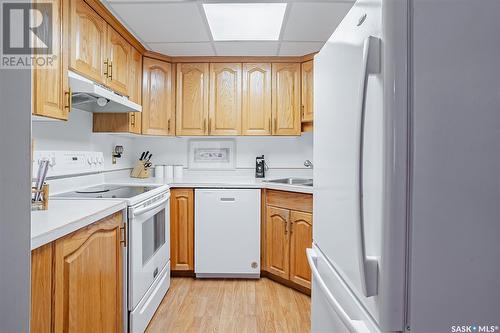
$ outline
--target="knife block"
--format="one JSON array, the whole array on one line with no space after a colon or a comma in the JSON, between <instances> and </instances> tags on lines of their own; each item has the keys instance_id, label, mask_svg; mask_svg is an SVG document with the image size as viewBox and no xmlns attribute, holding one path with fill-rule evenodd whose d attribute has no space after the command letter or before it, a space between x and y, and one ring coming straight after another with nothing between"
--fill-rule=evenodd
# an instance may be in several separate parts
<instances>
[{"instance_id":1,"label":"knife block","mask_svg":"<svg viewBox=\"0 0 500 333\"><path fill-rule=\"evenodd\" d=\"M133 178L149 178L150 175L149 170L150 169L145 166L145 162L141 161L139 161L133 169L130 176Z\"/></svg>"}]
</instances>

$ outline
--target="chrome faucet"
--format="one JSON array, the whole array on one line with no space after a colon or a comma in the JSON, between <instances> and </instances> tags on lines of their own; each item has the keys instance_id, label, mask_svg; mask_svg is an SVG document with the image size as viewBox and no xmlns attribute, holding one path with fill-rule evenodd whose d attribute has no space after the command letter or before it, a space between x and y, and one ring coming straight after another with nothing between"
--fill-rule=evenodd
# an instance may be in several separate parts
<instances>
[{"instance_id":1,"label":"chrome faucet","mask_svg":"<svg viewBox=\"0 0 500 333\"><path fill-rule=\"evenodd\" d=\"M307 160L304 162L304 166L312 169L313 168L313 164L310 160Z\"/></svg>"}]
</instances>

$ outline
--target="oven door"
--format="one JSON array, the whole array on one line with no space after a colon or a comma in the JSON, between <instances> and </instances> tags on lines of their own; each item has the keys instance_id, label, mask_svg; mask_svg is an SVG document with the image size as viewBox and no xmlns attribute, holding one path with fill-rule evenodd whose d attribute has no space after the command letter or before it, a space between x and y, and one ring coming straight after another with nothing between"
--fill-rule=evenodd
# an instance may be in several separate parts
<instances>
[{"instance_id":1,"label":"oven door","mask_svg":"<svg viewBox=\"0 0 500 333\"><path fill-rule=\"evenodd\" d=\"M169 219L170 215L169 204L170 193L164 193L156 197L140 204L130 208L129 215L129 234L130 238L129 257L130 262L129 269L129 286L130 290L129 297L129 309L133 310L146 293L148 289L165 266L170 258L169 235Z\"/></svg>"}]
</instances>

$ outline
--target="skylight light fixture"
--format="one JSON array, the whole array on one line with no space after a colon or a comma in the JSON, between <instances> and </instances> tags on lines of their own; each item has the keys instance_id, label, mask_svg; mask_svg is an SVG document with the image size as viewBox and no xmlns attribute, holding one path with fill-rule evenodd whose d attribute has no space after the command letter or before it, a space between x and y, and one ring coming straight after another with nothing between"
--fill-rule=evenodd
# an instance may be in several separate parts
<instances>
[{"instance_id":1,"label":"skylight light fixture","mask_svg":"<svg viewBox=\"0 0 500 333\"><path fill-rule=\"evenodd\" d=\"M287 4L283 3L213 3L209 4L202 4L213 36L215 41L261 40L278 40Z\"/></svg>"}]
</instances>

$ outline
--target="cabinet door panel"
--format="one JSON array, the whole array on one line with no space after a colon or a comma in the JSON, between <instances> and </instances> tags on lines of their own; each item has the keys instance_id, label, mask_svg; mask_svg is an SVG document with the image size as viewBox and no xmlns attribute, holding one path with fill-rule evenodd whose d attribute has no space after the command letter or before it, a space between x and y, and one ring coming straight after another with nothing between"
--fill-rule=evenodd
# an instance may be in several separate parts
<instances>
[{"instance_id":1,"label":"cabinet door panel","mask_svg":"<svg viewBox=\"0 0 500 333\"><path fill-rule=\"evenodd\" d=\"M300 109L300 63L274 63L272 66L272 101L273 123L273 135L300 135L301 128Z\"/></svg>"},{"instance_id":2,"label":"cabinet door panel","mask_svg":"<svg viewBox=\"0 0 500 333\"><path fill-rule=\"evenodd\" d=\"M70 0L70 7L70 67L81 74L93 80L104 84L106 83L104 63L105 58L106 30L107 24L93 9L82 0Z\"/></svg>"},{"instance_id":3,"label":"cabinet door panel","mask_svg":"<svg viewBox=\"0 0 500 333\"><path fill-rule=\"evenodd\" d=\"M266 263L268 271L273 274L281 277L287 279L289 278L289 238L288 225L290 217L290 210L267 206L266 211Z\"/></svg>"},{"instance_id":4,"label":"cabinet door panel","mask_svg":"<svg viewBox=\"0 0 500 333\"><path fill-rule=\"evenodd\" d=\"M290 219L291 223L290 232L291 237L290 244L290 280L307 288L311 288L311 272L306 255L306 248L310 248L312 245L312 214L294 211L291 211L291 215Z\"/></svg>"},{"instance_id":5,"label":"cabinet door panel","mask_svg":"<svg viewBox=\"0 0 500 333\"><path fill-rule=\"evenodd\" d=\"M52 21L52 29L51 33L53 58L51 68L40 68L35 66L33 72L33 114L67 121L70 110L70 94L68 85L67 68L68 64L67 49L67 31L68 9L68 2L61 0L51 0L52 8L52 12L43 12L44 20L48 20L47 16L51 15ZM42 2L46 3L48 2L39 0L36 2Z\"/></svg>"},{"instance_id":6,"label":"cabinet door panel","mask_svg":"<svg viewBox=\"0 0 500 333\"><path fill-rule=\"evenodd\" d=\"M131 47L130 62L129 71L128 92L130 100L142 106L142 92L143 62L141 53L135 49L136 48ZM142 130L141 117L141 113L135 112L131 112L129 115L129 121L130 133L141 134Z\"/></svg>"},{"instance_id":7,"label":"cabinet door panel","mask_svg":"<svg viewBox=\"0 0 500 333\"><path fill-rule=\"evenodd\" d=\"M120 212L55 241L55 332L122 332L122 261L121 228L123 217Z\"/></svg>"},{"instance_id":8,"label":"cabinet door panel","mask_svg":"<svg viewBox=\"0 0 500 333\"><path fill-rule=\"evenodd\" d=\"M190 271L194 270L194 194L193 189L179 189L171 189L171 205L170 212L171 233L170 237L171 271Z\"/></svg>"},{"instance_id":9,"label":"cabinet door panel","mask_svg":"<svg viewBox=\"0 0 500 333\"><path fill-rule=\"evenodd\" d=\"M143 110L141 119L142 123L142 133L153 135L166 135L173 134L171 130L173 126L172 123L173 113L172 100L173 96L172 91L172 73L171 64L161 61L149 58L144 58L143 63L144 67L143 84Z\"/></svg>"},{"instance_id":10,"label":"cabinet door panel","mask_svg":"<svg viewBox=\"0 0 500 333\"><path fill-rule=\"evenodd\" d=\"M112 89L120 94L128 96L129 67L131 47L129 43L108 24L107 31L107 58L109 63L107 71L108 75L106 78L106 84Z\"/></svg>"},{"instance_id":11,"label":"cabinet door panel","mask_svg":"<svg viewBox=\"0 0 500 333\"><path fill-rule=\"evenodd\" d=\"M241 63L210 63L210 96L209 119L209 135L239 135L241 132Z\"/></svg>"},{"instance_id":12,"label":"cabinet door panel","mask_svg":"<svg viewBox=\"0 0 500 333\"><path fill-rule=\"evenodd\" d=\"M272 115L271 110L271 64L267 63L245 63L243 66L243 86L242 109L242 135L271 135L271 119Z\"/></svg>"},{"instance_id":13,"label":"cabinet door panel","mask_svg":"<svg viewBox=\"0 0 500 333\"><path fill-rule=\"evenodd\" d=\"M52 310L53 272L52 268L53 248L53 243L49 243L32 251L31 256L31 314L30 331L34 333L47 333L52 331Z\"/></svg>"},{"instance_id":14,"label":"cabinet door panel","mask_svg":"<svg viewBox=\"0 0 500 333\"><path fill-rule=\"evenodd\" d=\"M191 63L187 64L177 64L177 95L176 104L177 110L176 114L177 128L177 135L208 135L208 130L207 126L209 91L209 67L208 63Z\"/></svg>"},{"instance_id":15,"label":"cabinet door panel","mask_svg":"<svg viewBox=\"0 0 500 333\"><path fill-rule=\"evenodd\" d=\"M306 62L302 63L301 68L302 68L301 75L301 88L302 93L301 98L302 118L302 122L309 122L313 121L313 60L311 60Z\"/></svg>"}]
</instances>

